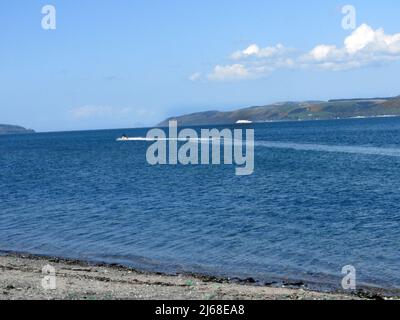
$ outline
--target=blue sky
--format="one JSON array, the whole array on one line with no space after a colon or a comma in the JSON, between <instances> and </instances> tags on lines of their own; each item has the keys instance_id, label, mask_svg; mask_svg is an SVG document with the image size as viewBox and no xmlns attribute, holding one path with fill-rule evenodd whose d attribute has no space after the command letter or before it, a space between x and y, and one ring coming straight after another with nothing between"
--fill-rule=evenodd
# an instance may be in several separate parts
<instances>
[{"instance_id":1,"label":"blue sky","mask_svg":"<svg viewBox=\"0 0 400 320\"><path fill-rule=\"evenodd\" d=\"M398 0L364 1L280 1L252 0L246 1L224 0L214 1L154 0L145 1L123 0L109 1L93 0L31 1L16 0L0 2L0 123L18 124L41 131L75 130L143 126L151 126L169 116L212 109L227 110L245 106L269 104L277 101L399 95L400 53L400 5ZM56 30L42 30L42 7L48 4L55 5L56 13ZM346 30L342 28L342 7L348 3L355 7L357 20L356 29Z\"/></svg>"}]
</instances>

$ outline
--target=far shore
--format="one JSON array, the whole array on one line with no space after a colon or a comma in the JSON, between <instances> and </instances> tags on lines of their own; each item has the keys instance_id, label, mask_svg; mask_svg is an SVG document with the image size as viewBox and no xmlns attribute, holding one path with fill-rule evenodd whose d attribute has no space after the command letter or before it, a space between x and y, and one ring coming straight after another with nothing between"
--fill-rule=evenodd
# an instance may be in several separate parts
<instances>
[{"instance_id":1,"label":"far shore","mask_svg":"<svg viewBox=\"0 0 400 320\"><path fill-rule=\"evenodd\" d=\"M96 264L80 261L13 253L0 254L0 300L43 300L112 300L116 299L131 300L285 300L347 300L370 299L384 299L385 297L376 293L361 292L355 293L334 292L330 293L313 291L302 288L272 287L257 285L249 283L235 283L226 279L187 274L171 275L143 272L122 266L116 265ZM56 290L45 290L42 286L42 280L44 276L42 269L45 265L50 265L56 269Z\"/></svg>"}]
</instances>

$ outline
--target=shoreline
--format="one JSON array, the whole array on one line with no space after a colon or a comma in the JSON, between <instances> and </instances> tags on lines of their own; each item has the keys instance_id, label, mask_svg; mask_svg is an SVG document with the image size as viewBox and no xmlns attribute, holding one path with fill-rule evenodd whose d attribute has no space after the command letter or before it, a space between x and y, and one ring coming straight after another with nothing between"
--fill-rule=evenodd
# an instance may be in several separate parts
<instances>
[{"instance_id":1,"label":"shoreline","mask_svg":"<svg viewBox=\"0 0 400 320\"><path fill-rule=\"evenodd\" d=\"M88 129L56 130L42 131L38 131L31 129L33 132L16 133L4 134L0 134L0 136L11 136L48 134L71 133L89 132L104 131L124 131L140 129L145 130L149 130L155 128L168 128L168 126L160 126L157 124L153 126L146 126L123 128L108 128ZM387 119L400 118L400 114L398 115L388 115L366 116L345 117L339 118L313 119L307 119L289 120L291 119L279 120L254 121L249 125L260 124L288 123L307 122L334 121L347 120L354 120L377 119ZM182 127L203 127L205 126L212 127L229 126L238 125L235 123L223 123L219 124L204 124L182 125Z\"/></svg>"},{"instance_id":2,"label":"shoreline","mask_svg":"<svg viewBox=\"0 0 400 320\"><path fill-rule=\"evenodd\" d=\"M342 300L375 299L395 299L396 295L387 295L380 289L373 290L361 288L356 292L350 293L337 291L333 292L326 292L308 289L304 286L271 286L256 284L251 279L230 279L197 274L182 273L175 275L143 271L116 264L96 263L85 261L2 251L0 255L0 300L39 300L43 299L50 300L181 300ZM41 285L44 275L41 269L46 265L50 265L55 268L57 288L53 290L44 290Z\"/></svg>"}]
</instances>

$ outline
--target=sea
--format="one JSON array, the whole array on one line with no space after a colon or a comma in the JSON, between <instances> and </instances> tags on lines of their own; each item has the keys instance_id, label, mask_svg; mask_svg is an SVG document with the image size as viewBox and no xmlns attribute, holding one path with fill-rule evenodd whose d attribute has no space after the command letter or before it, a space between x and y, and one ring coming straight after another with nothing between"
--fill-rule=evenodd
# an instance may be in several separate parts
<instances>
[{"instance_id":1,"label":"sea","mask_svg":"<svg viewBox=\"0 0 400 320\"><path fill-rule=\"evenodd\" d=\"M301 283L330 288L340 288L344 266L354 266L358 284L377 288L400 289L400 118L372 118L366 119L262 123L244 126L255 130L255 159L254 174L247 176L237 176L233 165L150 165L146 160L146 151L153 141L115 141L123 134L133 137L145 137L148 129L132 129L62 132L0 136L0 251L5 252L18 252L124 265L141 270L169 273L192 273L241 279L252 279L258 283L281 284ZM217 125L218 129L238 127Z\"/></svg>"}]
</instances>

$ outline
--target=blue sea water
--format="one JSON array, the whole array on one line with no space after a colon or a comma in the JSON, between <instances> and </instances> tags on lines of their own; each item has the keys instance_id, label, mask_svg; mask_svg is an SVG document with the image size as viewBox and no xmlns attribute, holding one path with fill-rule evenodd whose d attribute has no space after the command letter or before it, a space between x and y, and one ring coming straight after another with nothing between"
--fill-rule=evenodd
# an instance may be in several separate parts
<instances>
[{"instance_id":1,"label":"blue sea water","mask_svg":"<svg viewBox=\"0 0 400 320\"><path fill-rule=\"evenodd\" d=\"M254 124L256 138L255 149L255 173L250 176L236 177L233 166L150 166L146 161L146 149L152 143L143 141L115 142L116 138L125 133L131 136L145 136L147 129L48 133L0 136L0 249L123 264L146 270L173 272L184 271L226 276L249 277L264 281L275 279L294 279L340 286L342 266L354 265L359 282L384 288L400 288L400 118L302 122Z\"/></svg>"}]
</instances>

